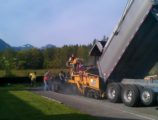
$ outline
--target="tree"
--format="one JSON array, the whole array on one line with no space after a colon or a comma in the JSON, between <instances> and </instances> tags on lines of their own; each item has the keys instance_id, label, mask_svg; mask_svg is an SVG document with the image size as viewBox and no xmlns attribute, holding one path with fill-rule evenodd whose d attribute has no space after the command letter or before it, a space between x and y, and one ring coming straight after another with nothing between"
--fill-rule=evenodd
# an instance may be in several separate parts
<instances>
[{"instance_id":1,"label":"tree","mask_svg":"<svg viewBox=\"0 0 158 120\"><path fill-rule=\"evenodd\" d=\"M42 51L44 59L43 67L46 68L50 68L51 66L51 61L53 61L56 51L57 48L49 48L45 49Z\"/></svg>"},{"instance_id":2,"label":"tree","mask_svg":"<svg viewBox=\"0 0 158 120\"><path fill-rule=\"evenodd\" d=\"M65 68L66 66L66 62L73 53L76 57L83 58L85 63L87 64L88 62L88 57L89 59L88 53L92 45L87 45L89 46L83 45L66 45L60 48L49 48L42 50L36 48L30 49L25 50L15 51L11 49L8 49L2 52L0 52L0 56L1 60L0 68L3 69L5 68L9 70L10 69L30 69L55 68ZM5 60L5 64L4 62ZM3 58L5 59L2 59Z\"/></svg>"},{"instance_id":3,"label":"tree","mask_svg":"<svg viewBox=\"0 0 158 120\"><path fill-rule=\"evenodd\" d=\"M43 68L43 64L44 58L42 53L41 50L34 48L32 49L19 51L17 54L17 58L19 63L18 64L18 68L21 69L39 69Z\"/></svg>"},{"instance_id":4,"label":"tree","mask_svg":"<svg viewBox=\"0 0 158 120\"><path fill-rule=\"evenodd\" d=\"M15 55L16 57L16 52L14 50L10 49L8 49L4 50L1 54L0 61L0 68L4 70L5 72L5 76L11 76L12 75L11 70L15 68L16 64L16 59Z\"/></svg>"}]
</instances>

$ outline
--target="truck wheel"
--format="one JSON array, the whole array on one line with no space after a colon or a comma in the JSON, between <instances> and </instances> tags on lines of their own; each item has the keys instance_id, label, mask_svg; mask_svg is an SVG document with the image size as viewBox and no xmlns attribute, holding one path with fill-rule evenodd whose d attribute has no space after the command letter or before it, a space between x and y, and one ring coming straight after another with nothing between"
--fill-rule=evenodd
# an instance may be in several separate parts
<instances>
[{"instance_id":1,"label":"truck wheel","mask_svg":"<svg viewBox=\"0 0 158 120\"><path fill-rule=\"evenodd\" d=\"M141 95L141 100L144 105L146 106L150 106L154 104L156 100L156 96L154 92L151 90L153 89L145 88L142 90L140 97Z\"/></svg>"},{"instance_id":2,"label":"truck wheel","mask_svg":"<svg viewBox=\"0 0 158 120\"><path fill-rule=\"evenodd\" d=\"M122 92L122 99L124 104L131 107L136 106L139 104L139 100L140 96L139 97L140 93L139 95L139 90L136 85L125 85Z\"/></svg>"},{"instance_id":3,"label":"truck wheel","mask_svg":"<svg viewBox=\"0 0 158 120\"><path fill-rule=\"evenodd\" d=\"M108 85L107 90L107 97L111 102L116 103L121 102L121 88L120 84L116 83L112 83Z\"/></svg>"}]
</instances>

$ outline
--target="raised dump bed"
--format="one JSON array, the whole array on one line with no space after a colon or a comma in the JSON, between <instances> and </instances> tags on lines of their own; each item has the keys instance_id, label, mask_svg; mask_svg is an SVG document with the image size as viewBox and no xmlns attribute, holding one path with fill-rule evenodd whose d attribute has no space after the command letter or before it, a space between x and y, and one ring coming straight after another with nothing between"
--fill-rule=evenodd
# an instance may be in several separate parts
<instances>
[{"instance_id":1,"label":"raised dump bed","mask_svg":"<svg viewBox=\"0 0 158 120\"><path fill-rule=\"evenodd\" d=\"M110 79L118 79L119 81L123 79L124 78L142 78L147 75L153 66L157 63L158 59L157 50L158 52L158 39L157 41L158 35L158 6L156 5L157 1L153 2L152 0L130 0L125 11L123 16L114 32L103 49L103 51L98 62L98 66L100 73L100 74L105 80Z\"/></svg>"},{"instance_id":2,"label":"raised dump bed","mask_svg":"<svg viewBox=\"0 0 158 120\"><path fill-rule=\"evenodd\" d=\"M96 44L92 49L90 55L99 56L99 59L97 63L99 71L100 77L104 80L108 99L112 102L118 102L123 101L125 105L130 106L137 106L141 100L144 105L151 105L156 102L158 89L158 84L157 80L154 82L149 80L148 82L144 81L143 78L148 75L154 67L158 62L158 4L158 0L129 0L127 6L123 15L118 25L114 31L112 35L104 46L96 42ZM95 55L99 50L99 54Z\"/></svg>"}]
</instances>

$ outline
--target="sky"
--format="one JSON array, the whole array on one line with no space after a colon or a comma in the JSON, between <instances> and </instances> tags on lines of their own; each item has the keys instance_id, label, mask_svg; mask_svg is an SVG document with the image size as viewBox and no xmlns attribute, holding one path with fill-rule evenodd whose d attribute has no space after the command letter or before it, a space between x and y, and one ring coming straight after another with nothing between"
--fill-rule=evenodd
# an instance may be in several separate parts
<instances>
[{"instance_id":1,"label":"sky","mask_svg":"<svg viewBox=\"0 0 158 120\"><path fill-rule=\"evenodd\" d=\"M61 47L64 45L86 44L85 45L92 43L94 39L102 39L104 35L109 36L112 32L114 28L117 24L125 8L127 0L0 0L0 38L4 40L4 41L12 46L21 46L25 44L30 44L37 47L45 46L47 44L52 44Z\"/></svg>"}]
</instances>

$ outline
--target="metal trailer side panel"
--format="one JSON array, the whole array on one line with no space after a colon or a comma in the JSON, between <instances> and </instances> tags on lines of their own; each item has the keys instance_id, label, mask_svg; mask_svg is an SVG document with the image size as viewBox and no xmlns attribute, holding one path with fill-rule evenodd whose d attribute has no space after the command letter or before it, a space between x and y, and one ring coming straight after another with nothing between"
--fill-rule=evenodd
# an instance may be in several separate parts
<instances>
[{"instance_id":1,"label":"metal trailer side panel","mask_svg":"<svg viewBox=\"0 0 158 120\"><path fill-rule=\"evenodd\" d=\"M134 85L132 84L139 85L144 86L144 87L152 89L155 93L158 93L158 80L151 80L137 79L123 79L122 82L124 84L129 84Z\"/></svg>"},{"instance_id":2,"label":"metal trailer side panel","mask_svg":"<svg viewBox=\"0 0 158 120\"><path fill-rule=\"evenodd\" d=\"M153 3L151 0L132 0L131 4L127 10L124 12L126 13L125 16L123 16L119 25L116 30L112 36L109 40L107 44L104 48L102 55L99 60L98 62L98 66L101 77L103 77L106 81L114 69L123 54L130 43L135 34L139 29L140 26L143 22L145 18L148 14L152 7Z\"/></svg>"}]
</instances>

